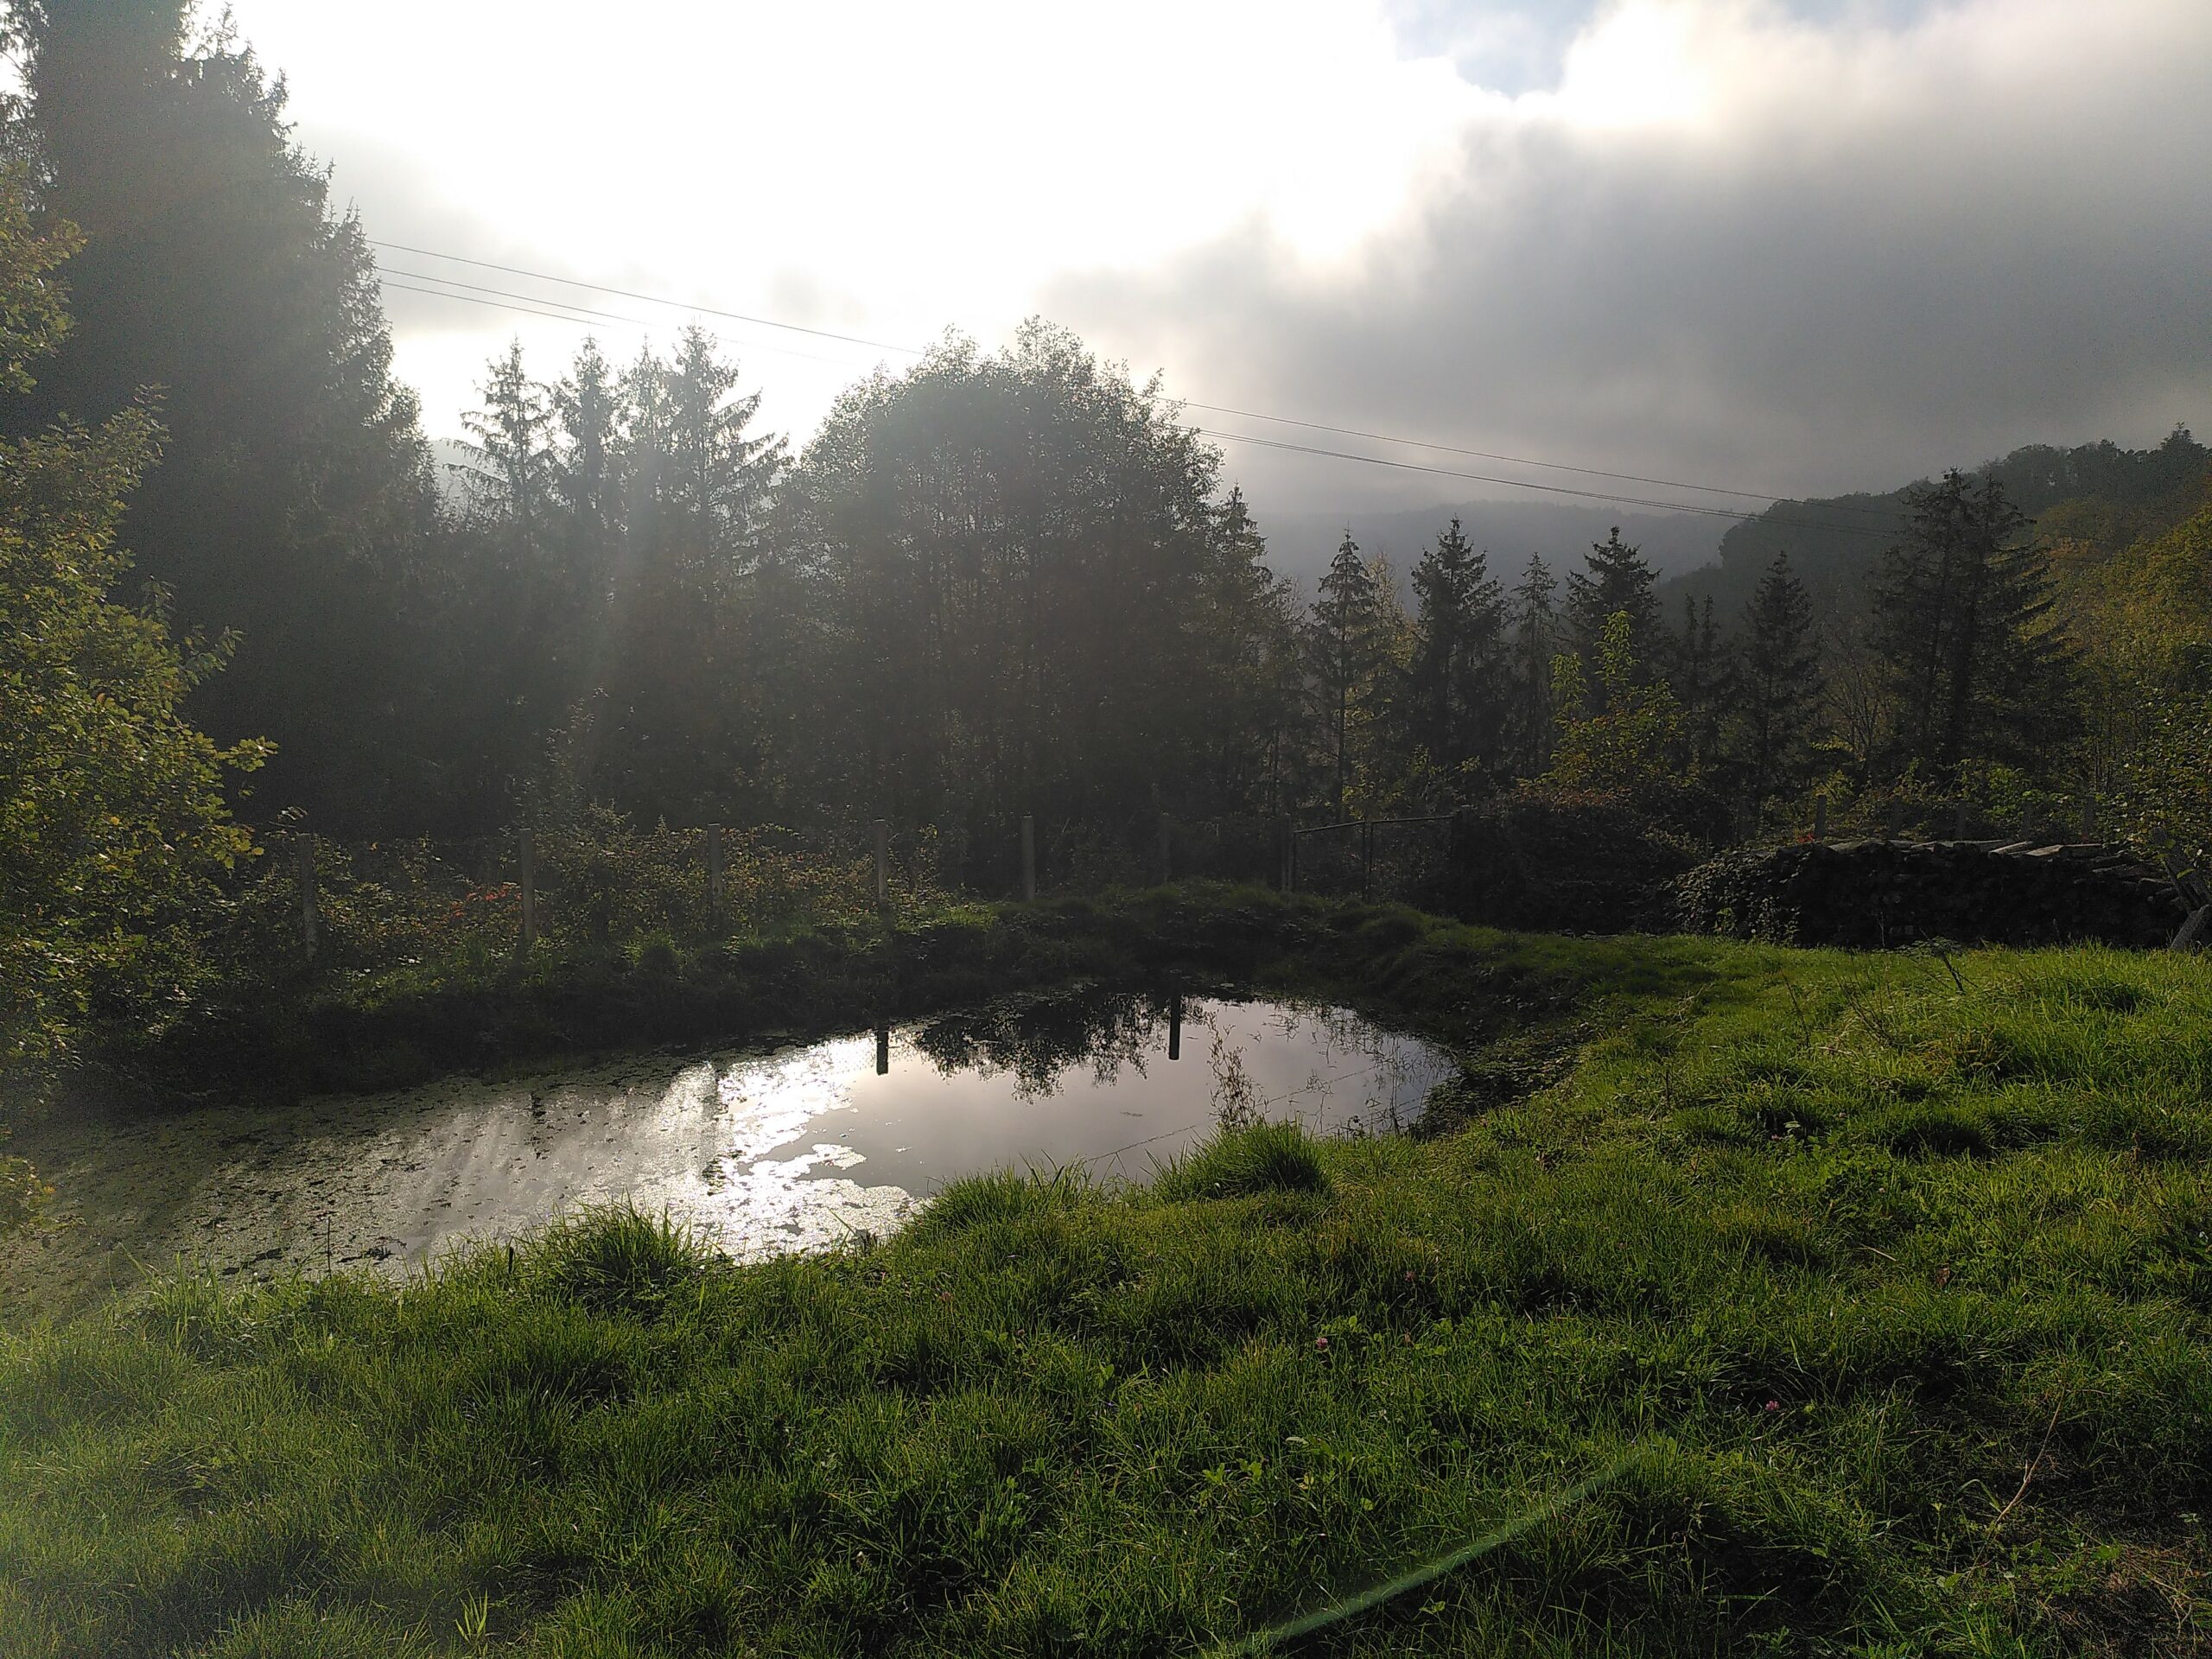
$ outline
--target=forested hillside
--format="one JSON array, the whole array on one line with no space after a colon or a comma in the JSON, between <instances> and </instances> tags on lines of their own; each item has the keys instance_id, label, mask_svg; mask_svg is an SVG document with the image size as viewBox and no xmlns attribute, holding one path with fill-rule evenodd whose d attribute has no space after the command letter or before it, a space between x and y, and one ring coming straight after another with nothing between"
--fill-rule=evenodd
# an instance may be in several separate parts
<instances>
[{"instance_id":1,"label":"forested hillside","mask_svg":"<svg viewBox=\"0 0 2212 1659\"><path fill-rule=\"evenodd\" d=\"M461 442L434 457L391 360L369 244L285 125L283 87L231 33L194 26L180 1L47 0L11 12L26 76L6 130L21 216L9 252L60 323L31 334L0 426L23 451L130 410L148 435L113 474L115 551L87 572L121 630L161 627L180 662L172 703L241 764L226 774L227 810L257 832L302 827L341 841L602 823L774 825L812 845L847 845L871 819L930 843L950 878L1002 880L1018 819L1049 820L1065 845L1143 846L1158 822L1335 821L1514 802L1669 844L1669 860L1806 825L1819 797L1838 823L2085 821L2202 848L2204 448L2181 429L2155 450L2036 448L1885 495L1786 503L1728 532L1712 575L1670 581L1631 532L1530 549L1449 518L1386 560L1347 533L1311 583L1283 575L1224 461L1156 383L1136 385L1067 332L1035 321L999 351L950 337L912 368L861 380L811 435L768 431L744 368L696 323L664 349L539 362L515 346L486 363ZM12 623L45 601L32 585L10 598Z\"/></svg>"}]
</instances>

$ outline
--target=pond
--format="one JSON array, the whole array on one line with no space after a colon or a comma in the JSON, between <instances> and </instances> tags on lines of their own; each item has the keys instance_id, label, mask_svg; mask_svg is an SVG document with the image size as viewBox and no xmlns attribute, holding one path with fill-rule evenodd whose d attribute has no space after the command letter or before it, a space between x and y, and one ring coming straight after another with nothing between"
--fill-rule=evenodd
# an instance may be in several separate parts
<instances>
[{"instance_id":1,"label":"pond","mask_svg":"<svg viewBox=\"0 0 2212 1659\"><path fill-rule=\"evenodd\" d=\"M1220 998L1093 993L1025 1000L768 1052L643 1056L512 1079L452 1078L394 1094L310 1098L290 1106L61 1113L24 1133L21 1147L60 1192L60 1228L12 1249L0 1268L13 1298L62 1306L187 1258L228 1276L418 1263L456 1244L514 1236L582 1206L623 1202L684 1221L735 1258L752 1259L893 1229L948 1180L984 1169L1082 1166L1096 1174L1138 1179L1225 1122L1294 1118L1324 1134L1403 1128L1456 1067L1441 1051L1337 1008Z\"/></svg>"}]
</instances>

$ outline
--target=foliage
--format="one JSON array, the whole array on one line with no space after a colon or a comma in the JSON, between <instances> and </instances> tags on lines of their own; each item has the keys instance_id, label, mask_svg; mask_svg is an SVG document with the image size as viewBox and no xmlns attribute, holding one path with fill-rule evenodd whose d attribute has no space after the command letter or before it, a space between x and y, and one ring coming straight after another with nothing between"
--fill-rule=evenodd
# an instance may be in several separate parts
<instances>
[{"instance_id":1,"label":"foliage","mask_svg":"<svg viewBox=\"0 0 2212 1659\"><path fill-rule=\"evenodd\" d=\"M86 245L70 268L70 302L79 327L3 421L7 434L31 439L63 417L122 408L146 387L161 388L167 464L145 476L120 524L143 576L163 584L185 632L238 638L230 671L193 687L188 710L222 743L266 734L279 746L264 786L323 821L370 822L402 808L395 797L431 786L412 690L428 683L411 619L433 499L412 397L393 384L375 267L359 224L333 211L327 173L290 140L281 86L226 29L199 30L184 0L13 0L6 14L22 71L26 119L10 127L10 143L30 161L41 221L80 226Z\"/></svg>"},{"instance_id":2,"label":"foliage","mask_svg":"<svg viewBox=\"0 0 2212 1659\"><path fill-rule=\"evenodd\" d=\"M1634 801L1653 798L1675 786L1684 734L1681 712L1672 689L1662 682L1643 682L1634 654L1631 618L1621 611L1607 620L1599 635L1592 684L1581 660L1567 655L1555 658L1554 697L1559 734L1548 782L1559 788L1596 791Z\"/></svg>"},{"instance_id":3,"label":"foliage","mask_svg":"<svg viewBox=\"0 0 2212 1659\"><path fill-rule=\"evenodd\" d=\"M1662 625L1656 590L1656 574L1635 547L1623 543L1616 527L1605 543L1592 545L1584 571L1569 573L1566 584L1565 622L1579 653L1587 664L1596 664L1613 617L1626 615L1628 644L1637 666L1638 679L1649 679Z\"/></svg>"},{"instance_id":4,"label":"foliage","mask_svg":"<svg viewBox=\"0 0 2212 1659\"><path fill-rule=\"evenodd\" d=\"M1197 1652L1432 1561L1633 1451L1631 1471L1463 1571L1333 1629L1344 1653L2196 1652L2212 1633L2202 1433L2212 1133L2195 1073L2212 993L2198 961L2092 951L1961 955L1958 982L1923 961L1745 947L1530 942L1597 994L1565 1077L1502 1096L1459 1135L1323 1145L1326 1187L1205 1198L1007 1177L949 1190L944 1224L823 1256L735 1269L631 1217L479 1254L404 1287L347 1276L245 1289L189 1275L65 1327L0 1338L0 1647L90 1655L765 1651L888 1654ZM1436 984L1432 1006L1453 1000L1446 960L1480 936L1416 921L1370 983ZM1350 932L1310 912L1323 953Z\"/></svg>"},{"instance_id":5,"label":"foliage","mask_svg":"<svg viewBox=\"0 0 2212 1659\"><path fill-rule=\"evenodd\" d=\"M1897 770L1914 762L1932 776L1951 777L1967 762L2029 760L2070 734L2073 720L2070 647L2050 623L2054 598L2045 563L2025 537L2025 520L1995 480L1976 480L1954 471L1939 483L1908 493L1906 535L1885 556L1875 591L1873 640L1888 675L1894 701L1891 741Z\"/></svg>"},{"instance_id":6,"label":"foliage","mask_svg":"<svg viewBox=\"0 0 2212 1659\"><path fill-rule=\"evenodd\" d=\"M1758 815L1763 815L1771 796L1802 780L1811 765L1809 740L1824 689L1811 601L1784 552L1777 554L1745 608L1739 633L1736 682L1742 691L1726 726L1731 757L1741 776L1744 792Z\"/></svg>"}]
</instances>

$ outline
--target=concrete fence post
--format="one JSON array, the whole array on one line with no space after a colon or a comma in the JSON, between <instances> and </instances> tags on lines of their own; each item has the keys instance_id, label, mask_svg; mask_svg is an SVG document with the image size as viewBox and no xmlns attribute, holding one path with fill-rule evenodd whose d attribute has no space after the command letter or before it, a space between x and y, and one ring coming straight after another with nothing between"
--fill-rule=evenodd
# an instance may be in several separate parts
<instances>
[{"instance_id":1,"label":"concrete fence post","mask_svg":"<svg viewBox=\"0 0 2212 1659\"><path fill-rule=\"evenodd\" d=\"M723 847L723 826L715 822L706 826L704 849L707 920L710 932L719 928L722 920L724 904Z\"/></svg>"},{"instance_id":2,"label":"concrete fence post","mask_svg":"<svg viewBox=\"0 0 2212 1659\"><path fill-rule=\"evenodd\" d=\"M1021 896L1024 903L1034 903L1037 893L1034 823L1033 815L1024 814L1020 820Z\"/></svg>"},{"instance_id":3,"label":"concrete fence post","mask_svg":"<svg viewBox=\"0 0 2212 1659\"><path fill-rule=\"evenodd\" d=\"M1827 797L1823 793L1815 796L1814 803L1814 822L1813 835L1815 841L1824 841L1827 838L1828 829L1827 825L1828 803Z\"/></svg>"},{"instance_id":4,"label":"concrete fence post","mask_svg":"<svg viewBox=\"0 0 2212 1659\"><path fill-rule=\"evenodd\" d=\"M315 838L311 832L296 837L295 856L301 907L302 934L306 959L311 963L318 955L320 928L317 900Z\"/></svg>"},{"instance_id":5,"label":"concrete fence post","mask_svg":"<svg viewBox=\"0 0 2212 1659\"><path fill-rule=\"evenodd\" d=\"M533 948L537 935L534 844L534 831L526 828L519 831L518 838L518 889L520 904L519 947L525 954Z\"/></svg>"}]
</instances>

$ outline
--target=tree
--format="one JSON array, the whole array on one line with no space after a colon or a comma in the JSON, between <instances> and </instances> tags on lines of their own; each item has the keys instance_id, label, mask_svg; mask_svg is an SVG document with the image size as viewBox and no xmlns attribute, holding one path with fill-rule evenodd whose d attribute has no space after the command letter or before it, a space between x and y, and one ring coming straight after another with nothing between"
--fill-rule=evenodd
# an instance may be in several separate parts
<instances>
[{"instance_id":1,"label":"tree","mask_svg":"<svg viewBox=\"0 0 2212 1659\"><path fill-rule=\"evenodd\" d=\"M1344 811L1351 779L1351 758L1349 741L1352 711L1371 683L1376 661L1379 597L1374 578L1348 530L1322 579L1309 624L1316 679L1330 732L1336 810Z\"/></svg>"},{"instance_id":2,"label":"tree","mask_svg":"<svg viewBox=\"0 0 2212 1659\"><path fill-rule=\"evenodd\" d=\"M1559 623L1553 601L1559 584L1539 555L1531 554L1520 583L1512 590L1508 621L1511 632L1505 747L1516 775L1532 778L1544 771L1549 762L1554 736L1552 661L1559 648Z\"/></svg>"},{"instance_id":3,"label":"tree","mask_svg":"<svg viewBox=\"0 0 2212 1659\"><path fill-rule=\"evenodd\" d=\"M1735 681L1738 692L1729 728L1730 745L1745 793L1755 813L1762 812L1771 794L1802 778L1808 758L1810 728L1825 691L1810 598L1790 567L1788 553L1779 552L1743 611Z\"/></svg>"},{"instance_id":4,"label":"tree","mask_svg":"<svg viewBox=\"0 0 2212 1659\"><path fill-rule=\"evenodd\" d=\"M1602 639L1614 615L1627 616L1630 640L1638 663L1637 673L1649 678L1649 658L1660 626L1660 611L1654 588L1657 575L1635 547L1624 543L1616 526L1605 543L1592 543L1585 571L1570 573L1567 580L1566 618L1572 641L1587 666L1594 668Z\"/></svg>"},{"instance_id":5,"label":"tree","mask_svg":"<svg viewBox=\"0 0 2212 1659\"><path fill-rule=\"evenodd\" d=\"M65 422L31 436L0 439L0 1067L18 1095L26 1068L35 1073L68 1057L96 1012L154 1019L181 996L199 970L194 928L220 874L251 848L224 805L223 772L257 763L264 746L217 747L180 713L187 691L220 665L225 651L174 641L157 603L134 610L110 597L129 563L116 538L124 497L156 458L160 430L150 407L140 401L92 428ZM15 401L31 391L30 360L54 347L67 327L53 273L76 240L66 225L33 231L20 175L0 181L0 385ZM0 1232L21 1221L41 1190L22 1161L0 1159Z\"/></svg>"},{"instance_id":6,"label":"tree","mask_svg":"<svg viewBox=\"0 0 2212 1659\"><path fill-rule=\"evenodd\" d=\"M1243 680L1277 664L1281 602L1262 575L1249 517L1224 514L1215 493L1220 461L1152 383L1138 386L1063 330L1033 321L998 354L950 338L903 375L877 374L843 395L791 476L777 579L799 589L797 698L809 717L776 758L804 811L848 823L871 816L939 826L952 857L1007 847L1018 816L1108 829L1147 823L1156 810L1219 810L1225 779L1253 780L1281 721Z\"/></svg>"},{"instance_id":7,"label":"tree","mask_svg":"<svg viewBox=\"0 0 2212 1659\"><path fill-rule=\"evenodd\" d=\"M1488 575L1486 556L1472 547L1456 517L1417 563L1411 578L1416 602L1413 645L1406 686L1409 734L1434 764L1448 772L1496 766L1501 756L1505 712L1504 611L1499 584Z\"/></svg>"},{"instance_id":8,"label":"tree","mask_svg":"<svg viewBox=\"0 0 2212 1659\"><path fill-rule=\"evenodd\" d=\"M1916 764L1927 779L1957 779L1967 762L1989 760L2030 766L2048 754L2072 727L2070 648L2050 622L2052 598L2045 561L2025 538L2026 523L1997 480L1974 479L1954 470L1941 481L1908 493L1906 533L1885 556L1875 588L1873 638L1891 696L1891 766L1899 772Z\"/></svg>"},{"instance_id":9,"label":"tree","mask_svg":"<svg viewBox=\"0 0 2212 1659\"><path fill-rule=\"evenodd\" d=\"M1671 684L1683 713L1683 746L1679 759L1687 770L1697 771L1707 767L1716 757L1726 703L1733 690L1733 673L1729 654L1719 638L1713 601L1707 595L1701 608L1692 595L1684 594L1681 632L1673 641Z\"/></svg>"},{"instance_id":10,"label":"tree","mask_svg":"<svg viewBox=\"0 0 2212 1659\"><path fill-rule=\"evenodd\" d=\"M1671 689L1642 673L1634 655L1632 620L1624 610L1606 620L1600 632L1592 674L1586 674L1580 658L1562 653L1555 661L1558 743L1546 781L1560 788L1608 795L1649 811L1681 793L1683 780L1676 756L1684 738L1682 711Z\"/></svg>"},{"instance_id":11,"label":"tree","mask_svg":"<svg viewBox=\"0 0 2212 1659\"><path fill-rule=\"evenodd\" d=\"M30 118L10 136L31 162L43 219L80 225L86 242L70 274L77 328L9 418L15 436L34 435L63 415L117 409L149 385L162 388L167 460L131 497L123 527L143 575L166 585L187 627L239 635L231 671L194 687L196 716L224 741L264 732L281 744L264 791L309 809L325 825L372 827L404 813L419 787L404 728L415 713L409 618L435 504L411 397L394 384L375 268L359 223L331 211L326 174L290 140L282 89L226 31L192 36L185 0L15 0L7 11Z\"/></svg>"}]
</instances>

